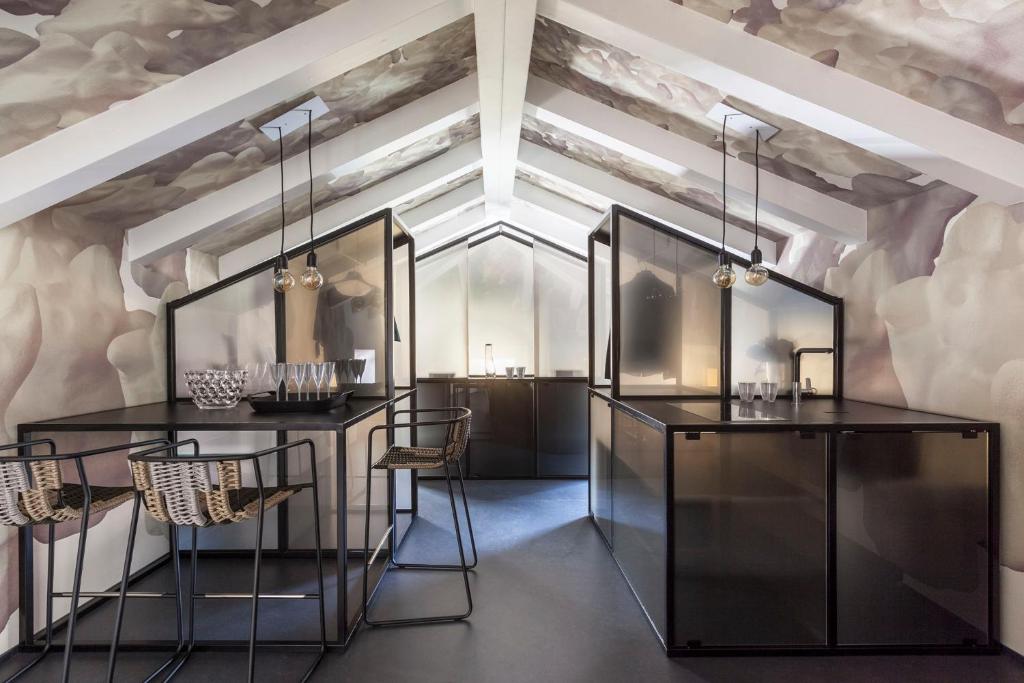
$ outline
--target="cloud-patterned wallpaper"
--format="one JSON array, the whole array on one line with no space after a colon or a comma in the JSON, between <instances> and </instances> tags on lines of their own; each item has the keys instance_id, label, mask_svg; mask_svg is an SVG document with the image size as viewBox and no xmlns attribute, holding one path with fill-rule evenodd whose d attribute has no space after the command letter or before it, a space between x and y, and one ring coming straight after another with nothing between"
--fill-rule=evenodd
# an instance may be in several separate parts
<instances>
[{"instance_id":1,"label":"cloud-patterned wallpaper","mask_svg":"<svg viewBox=\"0 0 1024 683\"><path fill-rule=\"evenodd\" d=\"M782 3L769 0L668 0L736 25L753 34L1002 135L1024 142L1024 0L791 0Z\"/></svg>"},{"instance_id":2,"label":"cloud-patterned wallpaper","mask_svg":"<svg viewBox=\"0 0 1024 683\"><path fill-rule=\"evenodd\" d=\"M422 193L410 200L394 207L394 212L400 216L402 213L410 211L461 187L478 180L482 179L482 167L474 170L439 186L427 192ZM479 117L476 115L475 119L478 127Z\"/></svg>"},{"instance_id":3,"label":"cloud-patterned wallpaper","mask_svg":"<svg viewBox=\"0 0 1024 683\"><path fill-rule=\"evenodd\" d=\"M0 0L0 10L22 17L39 14L38 23L19 21L16 28L0 27L0 154L6 153L151 90L336 6L346 0L272 0L263 3L250 0L209 2L200 0L31 0Z\"/></svg>"},{"instance_id":4,"label":"cloud-patterned wallpaper","mask_svg":"<svg viewBox=\"0 0 1024 683\"><path fill-rule=\"evenodd\" d=\"M568 199L593 210L603 213L609 209L610 203L607 199L586 190L573 186L554 176L542 175L519 167L516 172L516 179Z\"/></svg>"},{"instance_id":5,"label":"cloud-patterned wallpaper","mask_svg":"<svg viewBox=\"0 0 1024 683\"><path fill-rule=\"evenodd\" d=\"M721 150L720 124L705 115L721 101L775 126L781 131L761 148L761 168L851 204L864 208L879 206L922 191L922 186L909 181L919 175L916 171L794 121L774 114L693 79L547 19L540 18L536 21L530 70L532 74L653 124L716 149ZM730 154L753 164L754 139L731 136L727 146Z\"/></svg>"}]
</instances>

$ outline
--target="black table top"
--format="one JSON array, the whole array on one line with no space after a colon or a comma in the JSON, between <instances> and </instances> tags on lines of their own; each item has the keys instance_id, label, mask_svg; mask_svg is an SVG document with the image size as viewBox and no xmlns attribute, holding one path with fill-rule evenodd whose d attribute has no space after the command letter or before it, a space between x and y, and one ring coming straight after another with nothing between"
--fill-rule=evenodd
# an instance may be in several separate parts
<instances>
[{"instance_id":1,"label":"black table top","mask_svg":"<svg viewBox=\"0 0 1024 683\"><path fill-rule=\"evenodd\" d=\"M935 428L993 430L999 426L995 423L893 407L859 401L812 398L795 405L787 398L780 398L773 404L758 400L751 404L742 404L738 401L666 399L620 399L615 402L637 417L655 426L676 431L724 431L747 430L755 431L799 428L881 430L892 427L902 430ZM602 388L593 391L611 400L609 390Z\"/></svg>"},{"instance_id":2,"label":"black table top","mask_svg":"<svg viewBox=\"0 0 1024 683\"><path fill-rule=\"evenodd\" d=\"M235 408L215 410L201 410L190 401L162 402L28 423L19 426L24 431L34 432L63 431L270 431L338 431L356 423L381 409L393 401L399 401L412 394L413 390L396 392L396 399L368 398L350 398L345 405L329 412L305 413L256 414L243 399Z\"/></svg>"}]
</instances>

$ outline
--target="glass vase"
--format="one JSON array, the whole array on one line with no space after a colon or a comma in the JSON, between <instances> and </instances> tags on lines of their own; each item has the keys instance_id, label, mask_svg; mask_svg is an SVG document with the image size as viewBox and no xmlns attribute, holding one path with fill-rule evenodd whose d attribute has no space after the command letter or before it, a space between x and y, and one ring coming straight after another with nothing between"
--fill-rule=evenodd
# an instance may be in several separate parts
<instances>
[{"instance_id":1,"label":"glass vase","mask_svg":"<svg viewBox=\"0 0 1024 683\"><path fill-rule=\"evenodd\" d=\"M486 377L496 377L496 371L493 353L493 349L492 344L485 344L484 355L484 371Z\"/></svg>"}]
</instances>

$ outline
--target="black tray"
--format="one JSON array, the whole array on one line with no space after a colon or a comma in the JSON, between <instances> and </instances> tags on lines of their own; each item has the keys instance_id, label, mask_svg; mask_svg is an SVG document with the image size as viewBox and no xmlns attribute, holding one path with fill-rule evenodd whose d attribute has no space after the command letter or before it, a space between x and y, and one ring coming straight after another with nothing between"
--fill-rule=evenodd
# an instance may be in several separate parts
<instances>
[{"instance_id":1,"label":"black tray","mask_svg":"<svg viewBox=\"0 0 1024 683\"><path fill-rule=\"evenodd\" d=\"M319 399L299 399L298 394L289 394L287 401L277 400L275 395L270 393L254 395L246 398L254 412L259 413L327 412L342 406L346 403L348 398L354 394L353 389Z\"/></svg>"}]
</instances>

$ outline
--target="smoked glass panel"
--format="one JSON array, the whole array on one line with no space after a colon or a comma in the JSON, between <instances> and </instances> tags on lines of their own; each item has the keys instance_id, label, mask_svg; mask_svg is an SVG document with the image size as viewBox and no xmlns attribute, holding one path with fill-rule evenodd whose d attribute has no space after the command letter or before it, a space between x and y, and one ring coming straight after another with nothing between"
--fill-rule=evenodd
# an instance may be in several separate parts
<instances>
[{"instance_id":1,"label":"smoked glass panel","mask_svg":"<svg viewBox=\"0 0 1024 683\"><path fill-rule=\"evenodd\" d=\"M318 266L326 281L319 290L309 291L297 285L286 295L287 357L289 362L324 361L338 361L336 378L359 395L384 397L385 391L385 329L393 333L393 321L385 321L384 219L317 247ZM343 372L345 360L364 360L365 368L361 376Z\"/></svg>"},{"instance_id":2,"label":"smoked glass panel","mask_svg":"<svg viewBox=\"0 0 1024 683\"><path fill-rule=\"evenodd\" d=\"M248 363L263 361L272 362L276 360L274 293L272 286L272 272L268 270L228 286L176 309L174 316L175 334L176 396L188 399L189 393L182 376L185 370L230 367L244 367Z\"/></svg>"},{"instance_id":3,"label":"smoked glass panel","mask_svg":"<svg viewBox=\"0 0 1024 683\"><path fill-rule=\"evenodd\" d=\"M987 433L967 440L959 433L914 432L910 433L858 433L837 435L838 635L839 644L928 645L988 644L988 545Z\"/></svg>"},{"instance_id":4,"label":"smoked glass panel","mask_svg":"<svg viewBox=\"0 0 1024 683\"><path fill-rule=\"evenodd\" d=\"M632 588L662 637L666 635L666 551L665 456L665 434L619 410L613 410L614 435L612 465L612 520L614 543L613 553Z\"/></svg>"},{"instance_id":5,"label":"smoked glass panel","mask_svg":"<svg viewBox=\"0 0 1024 683\"><path fill-rule=\"evenodd\" d=\"M735 265L738 277L732 289L732 394L737 392L736 383L742 381L770 381L779 383L779 394L789 395L793 372L793 353L797 348L835 348L833 305L771 280L758 287L750 286L744 281L744 268ZM808 376L819 394L831 395L833 391L834 354L802 354L801 363L801 381Z\"/></svg>"},{"instance_id":6,"label":"smoked glass panel","mask_svg":"<svg viewBox=\"0 0 1024 683\"><path fill-rule=\"evenodd\" d=\"M713 253L622 215L619 220L620 373L620 395L704 396L720 394L721 338L721 291L710 281L718 261Z\"/></svg>"},{"instance_id":7,"label":"smoked glass panel","mask_svg":"<svg viewBox=\"0 0 1024 683\"><path fill-rule=\"evenodd\" d=\"M469 374L479 376L485 374L484 357L485 344L492 344L496 371L502 375L506 366L524 366L526 374L532 375L534 371L534 337L533 248L506 237L499 236L471 246L469 250L469 317Z\"/></svg>"},{"instance_id":8,"label":"smoked glass panel","mask_svg":"<svg viewBox=\"0 0 1024 683\"><path fill-rule=\"evenodd\" d=\"M417 262L416 267L416 280L417 372L420 377L465 377L467 373L467 342L468 250L465 242Z\"/></svg>"},{"instance_id":9,"label":"smoked glass panel","mask_svg":"<svg viewBox=\"0 0 1024 683\"><path fill-rule=\"evenodd\" d=\"M612 501L611 497L612 411L610 404L602 398L591 396L590 401L590 511L607 542L612 544Z\"/></svg>"},{"instance_id":10,"label":"smoked glass panel","mask_svg":"<svg viewBox=\"0 0 1024 683\"><path fill-rule=\"evenodd\" d=\"M539 243L534 243L534 266L538 365L537 376L544 377L586 376L588 335L587 320L587 265L584 261Z\"/></svg>"},{"instance_id":11,"label":"smoked glass panel","mask_svg":"<svg viewBox=\"0 0 1024 683\"><path fill-rule=\"evenodd\" d=\"M824 645L826 638L826 543L826 435L818 434L806 439L796 432L703 434L695 441L680 433L674 436L674 613L676 646L696 641L705 646L779 646Z\"/></svg>"}]
</instances>

